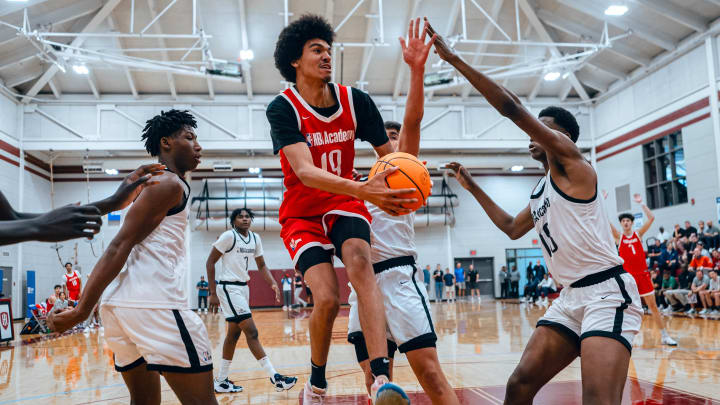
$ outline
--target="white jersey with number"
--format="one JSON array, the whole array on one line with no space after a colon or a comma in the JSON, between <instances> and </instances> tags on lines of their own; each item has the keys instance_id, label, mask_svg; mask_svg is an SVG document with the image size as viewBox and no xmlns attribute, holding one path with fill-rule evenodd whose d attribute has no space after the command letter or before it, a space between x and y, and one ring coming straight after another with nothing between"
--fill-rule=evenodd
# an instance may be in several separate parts
<instances>
[{"instance_id":1,"label":"white jersey with number","mask_svg":"<svg viewBox=\"0 0 720 405\"><path fill-rule=\"evenodd\" d=\"M186 279L189 267L185 244L189 210L188 200L190 189L186 182L178 176L185 189L181 205L172 209L156 228L142 241L133 247L123 269L107 288L102 300L103 304L119 307L169 309L190 309Z\"/></svg>"},{"instance_id":2,"label":"white jersey with number","mask_svg":"<svg viewBox=\"0 0 720 405\"><path fill-rule=\"evenodd\" d=\"M618 255L607 216L602 201L595 196L587 201L570 197L563 193L552 180L549 172L537 185L530 198L530 209L535 228L539 236L545 260L554 279L566 286L588 275L609 269L624 263Z\"/></svg>"},{"instance_id":3,"label":"white jersey with number","mask_svg":"<svg viewBox=\"0 0 720 405\"><path fill-rule=\"evenodd\" d=\"M393 258L411 256L417 261L417 253L415 243L415 234L414 229L415 213L398 216L391 216L373 204L366 202L366 205L373 219L371 225L371 259L372 263L376 263Z\"/></svg>"},{"instance_id":4,"label":"white jersey with number","mask_svg":"<svg viewBox=\"0 0 720 405\"><path fill-rule=\"evenodd\" d=\"M263 250L260 236L254 232L250 231L247 236L243 236L234 229L231 229L224 232L212 246L223 254L222 259L222 269L216 276L217 280L222 281L234 281L247 282L250 278L248 273L250 264L256 258L263 256Z\"/></svg>"}]
</instances>

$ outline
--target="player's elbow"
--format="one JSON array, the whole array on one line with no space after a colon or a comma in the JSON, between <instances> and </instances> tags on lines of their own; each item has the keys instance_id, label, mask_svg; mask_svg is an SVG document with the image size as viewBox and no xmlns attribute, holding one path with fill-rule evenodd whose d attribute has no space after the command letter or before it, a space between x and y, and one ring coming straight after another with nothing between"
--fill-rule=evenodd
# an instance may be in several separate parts
<instances>
[{"instance_id":1,"label":"player's elbow","mask_svg":"<svg viewBox=\"0 0 720 405\"><path fill-rule=\"evenodd\" d=\"M520 104L510 97L502 102L498 110L502 116L511 119L518 117L523 107Z\"/></svg>"}]
</instances>

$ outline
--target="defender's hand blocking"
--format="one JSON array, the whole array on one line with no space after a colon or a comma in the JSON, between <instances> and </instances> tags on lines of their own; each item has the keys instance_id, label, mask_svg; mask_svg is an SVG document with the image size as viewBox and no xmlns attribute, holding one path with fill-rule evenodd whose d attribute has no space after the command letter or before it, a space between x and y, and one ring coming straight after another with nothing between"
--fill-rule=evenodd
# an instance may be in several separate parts
<instances>
[{"instance_id":1,"label":"defender's hand blocking","mask_svg":"<svg viewBox=\"0 0 720 405\"><path fill-rule=\"evenodd\" d=\"M361 185L359 198L366 201L370 202L389 214L394 216L407 214L413 211L402 206L404 204L414 204L418 200L414 198L402 198L403 195L411 194L415 192L413 188L393 190L388 187L386 181L387 176L398 170L396 166L379 173Z\"/></svg>"},{"instance_id":2,"label":"defender's hand blocking","mask_svg":"<svg viewBox=\"0 0 720 405\"><path fill-rule=\"evenodd\" d=\"M429 24L427 19L420 34L420 18L409 21L408 36L407 44L404 38L400 37L399 40L401 44L403 58L406 64L412 69L423 69L425 65L430 50L436 38L436 35L432 35L429 42L425 43L427 31Z\"/></svg>"},{"instance_id":3,"label":"defender's hand blocking","mask_svg":"<svg viewBox=\"0 0 720 405\"><path fill-rule=\"evenodd\" d=\"M435 31L433 27L429 23L426 17L424 18L425 24L425 28L426 32L434 37L435 53L442 59L446 61L451 63L456 60L460 59L460 57L450 45L446 43L445 39Z\"/></svg>"},{"instance_id":4,"label":"defender's hand blocking","mask_svg":"<svg viewBox=\"0 0 720 405\"><path fill-rule=\"evenodd\" d=\"M641 204L643 203L643 199L641 195L637 193L636 192L633 196L634 201L639 204Z\"/></svg>"},{"instance_id":5,"label":"defender's hand blocking","mask_svg":"<svg viewBox=\"0 0 720 405\"><path fill-rule=\"evenodd\" d=\"M460 163L456 162L451 162L446 165L445 168L450 169L450 175L456 178L462 187L469 190L475 185L475 182L468 170L461 165Z\"/></svg>"},{"instance_id":6,"label":"defender's hand blocking","mask_svg":"<svg viewBox=\"0 0 720 405\"><path fill-rule=\"evenodd\" d=\"M67 205L34 218L32 222L43 232L38 232L37 240L45 242L54 242L83 237L90 239L101 230L102 221L99 209L93 206Z\"/></svg>"},{"instance_id":7,"label":"defender's hand blocking","mask_svg":"<svg viewBox=\"0 0 720 405\"><path fill-rule=\"evenodd\" d=\"M149 181L153 176L161 174L166 165L156 163L141 166L126 177L111 198L114 206L114 210L122 210L131 204L145 187L158 183L154 181Z\"/></svg>"}]
</instances>

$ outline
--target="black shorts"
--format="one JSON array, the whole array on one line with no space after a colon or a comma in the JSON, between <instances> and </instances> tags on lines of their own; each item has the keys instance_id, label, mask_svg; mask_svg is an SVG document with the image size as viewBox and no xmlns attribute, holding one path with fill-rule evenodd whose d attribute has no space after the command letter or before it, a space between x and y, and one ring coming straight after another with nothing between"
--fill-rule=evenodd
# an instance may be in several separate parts
<instances>
[{"instance_id":1,"label":"black shorts","mask_svg":"<svg viewBox=\"0 0 720 405\"><path fill-rule=\"evenodd\" d=\"M346 240L354 238L363 239L370 245L370 227L366 221L357 217L341 216L334 223L332 228L328 234L328 237L333 244L335 249L335 253L342 261L341 248ZM298 259L297 263L297 267L303 275L309 268L322 263L332 263L332 259L333 253L319 246L315 246L304 251Z\"/></svg>"}]
</instances>

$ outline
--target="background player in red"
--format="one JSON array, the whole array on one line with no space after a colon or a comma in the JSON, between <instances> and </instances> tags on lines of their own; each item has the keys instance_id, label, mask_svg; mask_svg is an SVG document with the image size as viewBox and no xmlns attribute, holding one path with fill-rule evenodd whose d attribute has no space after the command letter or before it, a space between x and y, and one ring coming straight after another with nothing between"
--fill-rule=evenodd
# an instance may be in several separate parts
<instances>
[{"instance_id":1,"label":"background player in red","mask_svg":"<svg viewBox=\"0 0 720 405\"><path fill-rule=\"evenodd\" d=\"M648 269L647 261L642 238L654 221L654 215L648 207L643 203L642 198L639 194L635 194L634 199L642 208L647 219L640 229L636 231L633 230L634 216L628 213L619 214L619 219L622 230L622 234L611 224L612 233L618 246L618 254L624 261L623 268L634 277L638 286L638 291L645 305L649 308L654 321L662 336L661 342L665 345L676 346L677 342L669 336L666 330L664 321L657 307L654 295L654 287Z\"/></svg>"},{"instance_id":2,"label":"background player in red","mask_svg":"<svg viewBox=\"0 0 720 405\"><path fill-rule=\"evenodd\" d=\"M286 81L296 84L279 94L269 105L266 114L270 124L274 150L280 157L286 190L280 210L281 236L295 266L304 274L306 282L313 291L314 307L310 320L312 374L304 390L304 404L323 404L327 386L325 371L333 325L339 306L338 280L332 264L333 254L339 257L346 266L349 279L357 293L361 325L365 335L372 373L376 378L373 391L388 381L388 358L382 297L376 283L370 258L370 215L362 200L369 201L385 211L396 215L410 213L402 205L415 200L402 198L409 190L388 190L384 178L395 170L389 170L365 183L352 181L356 138L370 142L379 156L394 152L383 127L383 120L372 99L364 92L330 82L333 28L324 18L313 15L305 15L284 28L278 39L274 55L276 66Z\"/></svg>"},{"instance_id":3,"label":"background player in red","mask_svg":"<svg viewBox=\"0 0 720 405\"><path fill-rule=\"evenodd\" d=\"M65 265L64 283L63 288L65 291L68 298L73 301L77 301L80 299L82 284L79 273L73 269L72 263L68 262Z\"/></svg>"}]
</instances>

